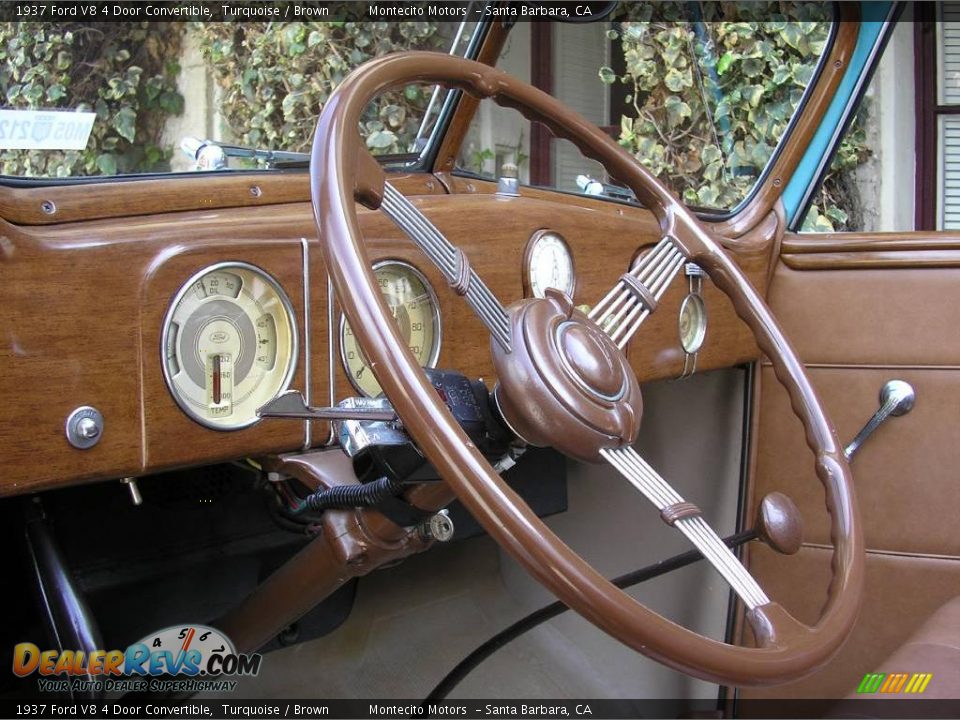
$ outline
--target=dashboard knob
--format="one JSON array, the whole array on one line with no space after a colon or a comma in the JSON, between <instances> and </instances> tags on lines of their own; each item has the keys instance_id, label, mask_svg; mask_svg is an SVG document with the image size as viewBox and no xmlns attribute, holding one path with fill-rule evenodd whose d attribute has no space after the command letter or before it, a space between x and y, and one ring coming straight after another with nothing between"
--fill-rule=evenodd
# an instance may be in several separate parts
<instances>
[{"instance_id":1,"label":"dashboard knob","mask_svg":"<svg viewBox=\"0 0 960 720\"><path fill-rule=\"evenodd\" d=\"M68 442L77 449L89 449L98 443L102 435L104 423L102 414L95 408L91 406L81 406L72 411L65 422L65 432Z\"/></svg>"},{"instance_id":2,"label":"dashboard knob","mask_svg":"<svg viewBox=\"0 0 960 720\"><path fill-rule=\"evenodd\" d=\"M100 434L100 429L97 423L92 418L84 417L77 424L77 434L81 437L88 440L95 438Z\"/></svg>"}]
</instances>

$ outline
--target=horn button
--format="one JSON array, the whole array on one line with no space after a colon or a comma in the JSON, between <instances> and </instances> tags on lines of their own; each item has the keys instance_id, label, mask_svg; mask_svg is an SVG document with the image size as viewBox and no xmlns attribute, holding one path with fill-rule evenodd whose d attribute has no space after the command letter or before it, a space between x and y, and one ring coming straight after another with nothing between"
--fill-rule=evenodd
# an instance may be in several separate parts
<instances>
[{"instance_id":1,"label":"horn button","mask_svg":"<svg viewBox=\"0 0 960 720\"><path fill-rule=\"evenodd\" d=\"M547 290L547 298L522 300L508 309L512 327L512 352L505 352L496 341L490 342L499 381L494 394L501 413L514 431L530 444L541 446L551 446L572 457L591 462L601 462L600 450L633 443L638 434L642 415L642 400L639 387L625 356L608 335L583 313L574 308L570 298L557 290Z\"/></svg>"}]
</instances>

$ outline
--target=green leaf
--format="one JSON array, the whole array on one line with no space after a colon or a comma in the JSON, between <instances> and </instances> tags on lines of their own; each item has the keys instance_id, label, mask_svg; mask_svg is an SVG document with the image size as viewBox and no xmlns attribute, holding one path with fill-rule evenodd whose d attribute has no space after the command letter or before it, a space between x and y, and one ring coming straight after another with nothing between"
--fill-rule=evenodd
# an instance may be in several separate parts
<instances>
[{"instance_id":1,"label":"green leaf","mask_svg":"<svg viewBox=\"0 0 960 720\"><path fill-rule=\"evenodd\" d=\"M747 102L750 107L757 107L762 99L764 92L763 86L759 85L748 85L741 89L742 99Z\"/></svg>"},{"instance_id":2,"label":"green leaf","mask_svg":"<svg viewBox=\"0 0 960 720\"><path fill-rule=\"evenodd\" d=\"M788 23L780 33L780 37L790 46L796 49L799 47L803 39L803 35L800 29L796 23Z\"/></svg>"},{"instance_id":3,"label":"green leaf","mask_svg":"<svg viewBox=\"0 0 960 720\"><path fill-rule=\"evenodd\" d=\"M293 115L297 105L304 95L301 93L289 93L284 99L281 104L282 111L285 117L289 117Z\"/></svg>"},{"instance_id":4,"label":"green leaf","mask_svg":"<svg viewBox=\"0 0 960 720\"><path fill-rule=\"evenodd\" d=\"M705 165L721 161L722 159L722 154L719 148L711 144L709 145L705 145L701 151L701 162Z\"/></svg>"},{"instance_id":5,"label":"green leaf","mask_svg":"<svg viewBox=\"0 0 960 720\"><path fill-rule=\"evenodd\" d=\"M120 136L132 143L135 139L136 133L136 126L137 112L128 106L124 106L115 115L111 124Z\"/></svg>"},{"instance_id":6,"label":"green leaf","mask_svg":"<svg viewBox=\"0 0 960 720\"><path fill-rule=\"evenodd\" d=\"M721 56L716 65L718 74L722 75L726 73L735 59L735 55L731 52L726 52Z\"/></svg>"},{"instance_id":7,"label":"green leaf","mask_svg":"<svg viewBox=\"0 0 960 720\"><path fill-rule=\"evenodd\" d=\"M106 153L98 156L96 160L96 165L102 174L107 175L115 175L117 172L117 161L115 155Z\"/></svg>"},{"instance_id":8,"label":"green leaf","mask_svg":"<svg viewBox=\"0 0 960 720\"><path fill-rule=\"evenodd\" d=\"M55 102L66 96L66 90L62 84L57 83L50 86L47 90L46 96L48 101Z\"/></svg>"},{"instance_id":9,"label":"green leaf","mask_svg":"<svg viewBox=\"0 0 960 720\"><path fill-rule=\"evenodd\" d=\"M712 208L718 206L719 192L717 188L711 185L703 185L697 192L697 197L698 203L704 207Z\"/></svg>"},{"instance_id":10,"label":"green leaf","mask_svg":"<svg viewBox=\"0 0 960 720\"><path fill-rule=\"evenodd\" d=\"M751 78L759 76L765 68L765 62L759 58L747 58L741 63L741 68L745 76Z\"/></svg>"},{"instance_id":11,"label":"green leaf","mask_svg":"<svg viewBox=\"0 0 960 720\"><path fill-rule=\"evenodd\" d=\"M846 225L849 219L848 214L839 207L830 205L826 208L825 215L829 218L842 226Z\"/></svg>"},{"instance_id":12,"label":"green leaf","mask_svg":"<svg viewBox=\"0 0 960 720\"><path fill-rule=\"evenodd\" d=\"M369 148L382 150L393 146L397 141L397 137L392 131L386 130L378 130L369 135L366 140L366 144Z\"/></svg>"},{"instance_id":13,"label":"green leaf","mask_svg":"<svg viewBox=\"0 0 960 720\"><path fill-rule=\"evenodd\" d=\"M680 92L686 87L692 87L692 75L690 69L680 70L672 68L665 75L663 81L666 87L673 92Z\"/></svg>"},{"instance_id":14,"label":"green leaf","mask_svg":"<svg viewBox=\"0 0 960 720\"><path fill-rule=\"evenodd\" d=\"M667 99L664 104L666 111L668 124L671 129L675 128L682 123L685 118L690 118L692 114L689 104L683 101L677 95L670 95Z\"/></svg>"},{"instance_id":15,"label":"green leaf","mask_svg":"<svg viewBox=\"0 0 960 720\"><path fill-rule=\"evenodd\" d=\"M616 74L611 67L604 66L599 69L598 75L602 83L610 85L614 83L617 78Z\"/></svg>"},{"instance_id":16,"label":"green leaf","mask_svg":"<svg viewBox=\"0 0 960 720\"><path fill-rule=\"evenodd\" d=\"M402 126L406 118L406 110L401 106L394 104L392 104L384 108L381 115L385 117L387 124L394 129L399 128Z\"/></svg>"},{"instance_id":17,"label":"green leaf","mask_svg":"<svg viewBox=\"0 0 960 720\"><path fill-rule=\"evenodd\" d=\"M793 75L793 70L791 66L785 63L778 66L775 68L772 78L772 82L777 85L781 85L789 80Z\"/></svg>"},{"instance_id":18,"label":"green leaf","mask_svg":"<svg viewBox=\"0 0 960 720\"><path fill-rule=\"evenodd\" d=\"M813 73L815 68L815 64L811 62L806 62L802 63L798 63L794 66L792 74L796 85L802 87L806 87L812 79Z\"/></svg>"}]
</instances>

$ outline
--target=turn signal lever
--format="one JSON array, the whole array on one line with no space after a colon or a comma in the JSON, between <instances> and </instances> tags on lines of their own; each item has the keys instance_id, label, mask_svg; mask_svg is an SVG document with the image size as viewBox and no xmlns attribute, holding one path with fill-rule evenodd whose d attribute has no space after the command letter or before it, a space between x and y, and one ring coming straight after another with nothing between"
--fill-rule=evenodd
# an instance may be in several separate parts
<instances>
[{"instance_id":1,"label":"turn signal lever","mask_svg":"<svg viewBox=\"0 0 960 720\"><path fill-rule=\"evenodd\" d=\"M845 447L844 452L846 459L850 461L876 429L889 418L905 415L913 408L915 400L915 392L912 386L904 381L895 379L887 382L882 388L880 394L880 407L850 443Z\"/></svg>"}]
</instances>

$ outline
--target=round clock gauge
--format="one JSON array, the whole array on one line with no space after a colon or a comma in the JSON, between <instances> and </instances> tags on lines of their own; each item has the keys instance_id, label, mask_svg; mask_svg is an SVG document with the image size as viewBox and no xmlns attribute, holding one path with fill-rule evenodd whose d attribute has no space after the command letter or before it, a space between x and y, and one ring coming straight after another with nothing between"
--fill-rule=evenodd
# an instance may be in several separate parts
<instances>
[{"instance_id":1,"label":"round clock gauge","mask_svg":"<svg viewBox=\"0 0 960 720\"><path fill-rule=\"evenodd\" d=\"M529 295L543 299L548 288L554 288L561 291L572 299L576 282L573 259L568 244L559 233L541 229L530 238L525 255L525 283Z\"/></svg>"},{"instance_id":2,"label":"round clock gauge","mask_svg":"<svg viewBox=\"0 0 960 720\"><path fill-rule=\"evenodd\" d=\"M705 339L707 325L706 310L702 298L699 294L690 293L686 296L679 311L678 328L681 346L687 354L693 354L699 351Z\"/></svg>"}]
</instances>

